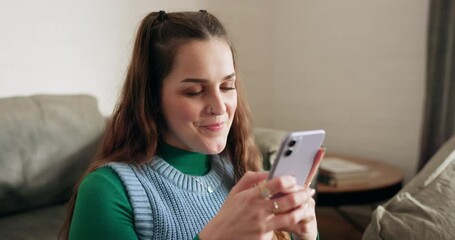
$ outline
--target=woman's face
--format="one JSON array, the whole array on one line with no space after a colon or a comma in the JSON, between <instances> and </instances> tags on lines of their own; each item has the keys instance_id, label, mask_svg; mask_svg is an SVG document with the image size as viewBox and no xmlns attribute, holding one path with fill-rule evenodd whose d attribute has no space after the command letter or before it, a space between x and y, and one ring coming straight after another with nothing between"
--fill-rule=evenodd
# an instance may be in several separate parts
<instances>
[{"instance_id":1,"label":"woman's face","mask_svg":"<svg viewBox=\"0 0 455 240\"><path fill-rule=\"evenodd\" d=\"M210 40L195 40L180 46L175 59L173 69L163 82L162 93L162 104L161 108L168 127L165 136L165 142L173 146L192 151L207 154L218 154L225 148L227 138L233 119L237 105L237 93L235 86L236 77L231 50L225 40L215 38Z\"/></svg>"}]
</instances>

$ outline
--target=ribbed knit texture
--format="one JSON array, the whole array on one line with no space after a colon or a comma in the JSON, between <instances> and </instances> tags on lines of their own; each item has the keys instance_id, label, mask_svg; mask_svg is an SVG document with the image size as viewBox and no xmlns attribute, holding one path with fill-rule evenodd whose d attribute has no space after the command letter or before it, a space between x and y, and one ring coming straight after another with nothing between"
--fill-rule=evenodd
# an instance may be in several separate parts
<instances>
[{"instance_id":1,"label":"ribbed knit texture","mask_svg":"<svg viewBox=\"0 0 455 240\"><path fill-rule=\"evenodd\" d=\"M151 163L138 167L122 163L111 163L107 165L116 171L126 188L133 209L135 224L135 229L139 239L193 239L216 214L222 205L234 183L232 166L229 161L222 159L215 154L211 160L211 169L206 175L194 177L184 174L173 167L159 157L155 157ZM212 186L214 191L209 193L207 187ZM194 178L199 179L198 183Z\"/></svg>"}]
</instances>

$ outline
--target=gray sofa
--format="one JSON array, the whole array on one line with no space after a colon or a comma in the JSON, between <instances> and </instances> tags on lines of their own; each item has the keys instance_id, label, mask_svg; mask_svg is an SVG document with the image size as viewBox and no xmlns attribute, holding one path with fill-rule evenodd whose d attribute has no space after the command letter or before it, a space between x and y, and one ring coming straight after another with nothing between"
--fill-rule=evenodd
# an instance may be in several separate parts
<instances>
[{"instance_id":1,"label":"gray sofa","mask_svg":"<svg viewBox=\"0 0 455 240\"><path fill-rule=\"evenodd\" d=\"M106 118L102 116L98 110L96 98L86 95L39 95L35 96L0 98L0 239L56 239L66 213L66 203L75 183L86 168L88 162L93 155L105 127ZM264 167L268 168L278 148L281 140L286 132L267 129L255 129L254 133L262 154L267 161L264 161Z\"/></svg>"},{"instance_id":2,"label":"gray sofa","mask_svg":"<svg viewBox=\"0 0 455 240\"><path fill-rule=\"evenodd\" d=\"M377 207L373 213L371 221L363 234L363 240L400 240L404 239L421 240L431 239L432 240L455 239L455 135L441 147L420 172L416 175L392 198L384 204Z\"/></svg>"},{"instance_id":3,"label":"gray sofa","mask_svg":"<svg viewBox=\"0 0 455 240\"><path fill-rule=\"evenodd\" d=\"M70 96L43 95L39 96L0 98L0 239L56 239L57 234L66 213L65 205L74 184L86 167L87 163L93 154L105 126L105 119L98 111L96 99L90 96L78 95Z\"/></svg>"}]
</instances>

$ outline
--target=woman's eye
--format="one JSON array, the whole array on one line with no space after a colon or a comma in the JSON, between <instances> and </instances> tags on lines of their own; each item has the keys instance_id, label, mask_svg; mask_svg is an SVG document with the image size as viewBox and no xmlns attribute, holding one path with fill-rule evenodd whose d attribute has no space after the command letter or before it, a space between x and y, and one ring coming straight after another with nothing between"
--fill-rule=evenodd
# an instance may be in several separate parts
<instances>
[{"instance_id":1,"label":"woman's eye","mask_svg":"<svg viewBox=\"0 0 455 240\"><path fill-rule=\"evenodd\" d=\"M186 92L185 95L190 96L197 96L202 94L202 91L198 91L196 92Z\"/></svg>"},{"instance_id":2,"label":"woman's eye","mask_svg":"<svg viewBox=\"0 0 455 240\"><path fill-rule=\"evenodd\" d=\"M194 89L189 89L183 93L186 95L189 96L197 96L202 94L203 92L203 88L192 88Z\"/></svg>"},{"instance_id":3,"label":"woman's eye","mask_svg":"<svg viewBox=\"0 0 455 240\"><path fill-rule=\"evenodd\" d=\"M225 91L235 90L236 89L234 85L228 85L224 86L222 86L219 88Z\"/></svg>"}]
</instances>

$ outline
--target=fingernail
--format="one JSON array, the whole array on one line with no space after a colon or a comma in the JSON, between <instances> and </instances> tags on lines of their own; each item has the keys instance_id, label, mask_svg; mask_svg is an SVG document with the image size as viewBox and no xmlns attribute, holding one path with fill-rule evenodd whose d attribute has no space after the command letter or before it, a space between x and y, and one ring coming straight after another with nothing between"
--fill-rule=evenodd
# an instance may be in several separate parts
<instances>
[{"instance_id":1,"label":"fingernail","mask_svg":"<svg viewBox=\"0 0 455 240\"><path fill-rule=\"evenodd\" d=\"M295 185L297 182L297 178L295 176L291 175L290 176Z\"/></svg>"},{"instance_id":2,"label":"fingernail","mask_svg":"<svg viewBox=\"0 0 455 240\"><path fill-rule=\"evenodd\" d=\"M310 193L309 191L310 195L310 196L314 196L315 192L316 193L315 189L311 188L310 189Z\"/></svg>"}]
</instances>

